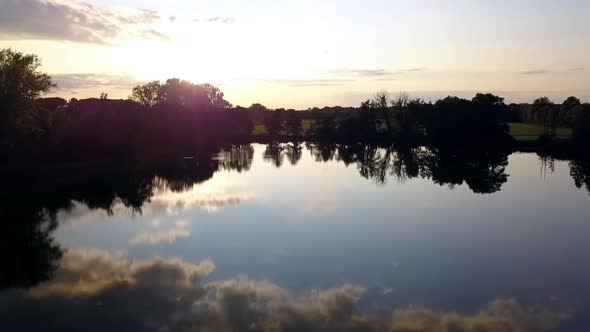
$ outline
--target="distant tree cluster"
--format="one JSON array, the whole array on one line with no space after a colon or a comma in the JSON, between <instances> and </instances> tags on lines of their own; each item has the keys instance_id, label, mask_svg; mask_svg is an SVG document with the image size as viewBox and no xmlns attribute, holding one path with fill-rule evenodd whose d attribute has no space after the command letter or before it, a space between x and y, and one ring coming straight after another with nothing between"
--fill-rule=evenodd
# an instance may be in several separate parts
<instances>
[{"instance_id":1,"label":"distant tree cluster","mask_svg":"<svg viewBox=\"0 0 590 332\"><path fill-rule=\"evenodd\" d=\"M578 145L590 145L590 106L573 97L568 98L561 104L555 104L545 97L539 98L531 104L506 104L503 98L489 93L478 93L471 100L450 96L434 102L411 98L406 92L392 95L384 91L376 93L374 97L361 103L359 107L335 107L313 108L303 111L268 108L258 102L247 108L230 104L220 89L210 84L196 84L175 78L163 82L154 81L134 87L127 101L110 99L107 92L101 93L99 98L80 99L40 98L54 86L49 76L39 71L40 61L36 55L26 55L9 49L0 51L0 149L29 157L42 152L57 158L82 158L166 153L187 154L197 150L200 145L212 141L232 143L262 139L267 141L278 140L344 141L349 142L394 140L419 144L455 144L492 142L498 145L509 144L508 122L525 122L541 125L547 137L555 136L558 127L571 127ZM3 158L10 158L10 153L3 153Z\"/></svg>"},{"instance_id":2,"label":"distant tree cluster","mask_svg":"<svg viewBox=\"0 0 590 332\"><path fill-rule=\"evenodd\" d=\"M131 96L129 98L144 107L148 108L158 106L175 107L183 109L194 109L202 111L221 110L231 109L232 105L224 99L224 93L218 88L210 84L194 84L190 82L174 78L167 80L163 85L158 81L153 81L143 85L139 85L133 88Z\"/></svg>"}]
</instances>

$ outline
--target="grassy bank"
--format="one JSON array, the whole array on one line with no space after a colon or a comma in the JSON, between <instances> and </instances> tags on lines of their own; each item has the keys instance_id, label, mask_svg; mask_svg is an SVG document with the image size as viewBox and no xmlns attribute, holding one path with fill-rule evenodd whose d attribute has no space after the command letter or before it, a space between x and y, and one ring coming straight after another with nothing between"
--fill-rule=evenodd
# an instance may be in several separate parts
<instances>
[{"instance_id":1,"label":"grassy bank","mask_svg":"<svg viewBox=\"0 0 590 332\"><path fill-rule=\"evenodd\" d=\"M539 125L523 123L509 123L509 134L517 140L520 141L534 141L543 135L543 127ZM573 132L571 128L557 128L556 133L556 138L563 140L570 140L573 136Z\"/></svg>"}]
</instances>

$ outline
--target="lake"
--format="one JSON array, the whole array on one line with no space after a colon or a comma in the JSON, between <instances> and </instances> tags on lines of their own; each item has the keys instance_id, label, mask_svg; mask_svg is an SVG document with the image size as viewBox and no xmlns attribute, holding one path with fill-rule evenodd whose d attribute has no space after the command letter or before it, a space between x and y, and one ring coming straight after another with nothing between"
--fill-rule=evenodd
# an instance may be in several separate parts
<instances>
[{"instance_id":1,"label":"lake","mask_svg":"<svg viewBox=\"0 0 590 332\"><path fill-rule=\"evenodd\" d=\"M305 331L586 331L590 321L590 222L590 165L583 161L542 158L535 153L475 152L454 152L438 149L326 144L281 144L232 146L195 157L178 158L173 166L109 172L77 172L75 183L68 176L54 176L50 186L41 179L6 180L14 184L1 195L5 230L2 235L4 268L0 269L0 319L4 331Z\"/></svg>"}]
</instances>

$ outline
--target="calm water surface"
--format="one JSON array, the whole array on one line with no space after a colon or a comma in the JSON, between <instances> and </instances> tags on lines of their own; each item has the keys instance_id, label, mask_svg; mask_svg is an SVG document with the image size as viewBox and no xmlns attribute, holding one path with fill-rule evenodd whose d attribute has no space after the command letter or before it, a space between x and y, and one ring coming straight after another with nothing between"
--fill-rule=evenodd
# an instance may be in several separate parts
<instances>
[{"instance_id":1,"label":"calm water surface","mask_svg":"<svg viewBox=\"0 0 590 332\"><path fill-rule=\"evenodd\" d=\"M375 148L284 144L231 147L206 162L186 159L188 171L133 180L133 196L105 181L85 188L98 193L72 192L67 207L41 200L58 200L50 195L35 200L43 214L55 214L53 227L47 220L23 229L11 225L3 238L27 239L21 249L6 248L0 298L0 319L9 331L104 331L109 329L123 331L385 331L586 331L590 322L590 242L590 195L584 186L589 170L566 161L543 160L531 153L466 156L415 149L399 151ZM33 203L26 200L6 208L25 210ZM190 173L193 163L199 163L197 175Z\"/></svg>"}]
</instances>

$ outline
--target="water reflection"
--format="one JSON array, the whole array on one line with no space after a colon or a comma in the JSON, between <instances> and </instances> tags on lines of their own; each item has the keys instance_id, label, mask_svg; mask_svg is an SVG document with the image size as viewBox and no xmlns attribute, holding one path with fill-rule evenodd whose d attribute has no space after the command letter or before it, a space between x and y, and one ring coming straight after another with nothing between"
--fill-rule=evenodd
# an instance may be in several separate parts
<instances>
[{"instance_id":1,"label":"water reflection","mask_svg":"<svg viewBox=\"0 0 590 332\"><path fill-rule=\"evenodd\" d=\"M334 288L293 293L269 281L254 281L242 276L220 281L205 282L204 278L216 270L215 262L190 263L179 259L156 259L137 261L96 250L71 250L65 254L53 280L27 291L12 292L0 298L0 319L5 329L24 331L66 331L70 330L101 331L113 329L123 331L365 331L552 331L571 317L573 311L555 301L542 305L526 306L512 299L498 299L491 301L487 307L466 314L441 312L426 308L411 308L394 310L389 317L380 317L364 313L358 307L366 288L356 285L344 284Z\"/></svg>"},{"instance_id":2,"label":"water reflection","mask_svg":"<svg viewBox=\"0 0 590 332\"><path fill-rule=\"evenodd\" d=\"M511 204L501 199L485 201L472 216L469 209L462 211L471 224L484 210L494 215L494 222L464 230L427 223L420 211L423 199L409 199L392 212L389 220L370 209L387 210L378 202L354 202L333 194L348 187L339 182L333 192L304 188L302 194L281 189L286 179L308 185L347 166L356 178L344 180L363 182L389 203L394 201L385 192L403 187L407 196L432 194L430 204L445 196L399 184L427 183L451 189L464 185L474 194L495 194L509 187L508 151L455 151L442 148L353 144L293 143L273 143L262 147L230 145L191 157L133 165L100 166L82 171L54 169L25 177L5 176L0 201L0 219L2 223L0 260L0 320L11 330L100 330L111 328L118 330L311 331L525 331L552 330L571 318L573 310L546 296L553 288L526 301L541 305L527 306L509 298L517 295L507 290L520 289L524 279L535 286L563 282L562 272L581 295L587 290L578 281L587 275L585 266L575 264L586 248L578 237L584 237L583 209L566 211L563 218L572 222L556 230L538 214L538 227L546 232L531 235L531 223L502 223L502 209ZM140 219L145 226L125 239L127 252L67 248L54 239L55 230L100 210L101 218ZM417 304L426 303L427 296L456 297L459 304L462 295L451 285L464 284L469 275L481 281L484 302L449 308L463 313L447 313L448 307L435 306L441 310L406 308L412 301L407 294L418 295ZM264 190L254 192L233 182L230 190L217 187L221 175L229 172L250 174L267 165L253 186L273 185L273 193L281 192L290 205L275 207L282 213L270 214ZM183 242L207 242L209 247L227 251L221 260L186 260L193 247L175 247L173 254L161 255L157 248ZM181 213L196 206L209 213L240 204L250 205L214 219L227 222L216 229L194 229L195 214ZM590 190L590 162L572 155L568 165L575 187ZM337 219L335 226L314 225L299 229L285 224L286 218ZM307 268L311 270L302 287L287 288L277 276L294 275ZM293 171L311 166L322 174L309 174L310 184L293 178ZM494 278L518 278L519 284L495 288ZM541 155L540 168L555 172L557 161ZM247 249L262 257L261 262L239 262ZM384 279L376 301L373 286L357 280ZM562 241L545 245L548 226L554 234L561 231ZM384 310L372 308L391 296L400 301ZM340 278L326 286L324 271L332 268ZM531 281L522 270L541 272L546 279ZM362 265L351 260L368 262L356 281L348 277ZM411 289L416 280L442 288ZM474 241L502 245L490 249L474 246ZM530 265L511 265L506 256L527 256L513 261ZM397 229L394 218L411 220ZM226 268L220 279L215 273L217 264ZM450 226L443 215L435 222ZM359 231L371 234L369 240L358 236ZM310 244L308 249L293 244L301 241ZM305 265L281 262L286 257ZM504 230L515 238L497 236ZM431 280L442 273L448 280ZM487 263L478 262L481 257L494 259ZM235 277L235 270L250 277ZM268 170L277 168L281 170L269 176ZM64 312L72 313L67 320L61 318ZM512 196L512 202L520 202L521 196ZM265 162L253 165L256 156ZM538 175L538 164L530 172ZM400 291L392 283L408 288ZM132 211L129 217L122 216L124 211ZM378 272L369 268L383 266ZM158 220L164 214L169 220Z\"/></svg>"},{"instance_id":3,"label":"water reflection","mask_svg":"<svg viewBox=\"0 0 590 332\"><path fill-rule=\"evenodd\" d=\"M574 181L577 188L580 189L585 188L590 194L590 161L586 159L577 159L570 161L570 169L571 169L570 173Z\"/></svg>"}]
</instances>

